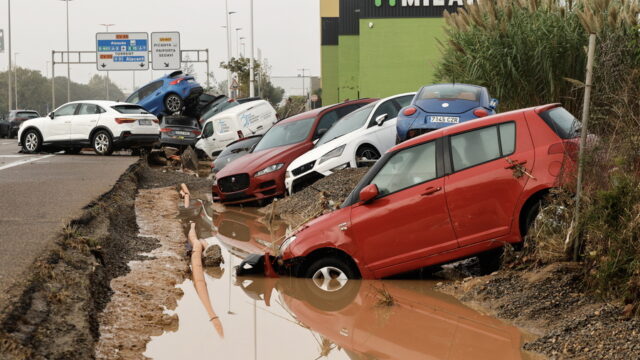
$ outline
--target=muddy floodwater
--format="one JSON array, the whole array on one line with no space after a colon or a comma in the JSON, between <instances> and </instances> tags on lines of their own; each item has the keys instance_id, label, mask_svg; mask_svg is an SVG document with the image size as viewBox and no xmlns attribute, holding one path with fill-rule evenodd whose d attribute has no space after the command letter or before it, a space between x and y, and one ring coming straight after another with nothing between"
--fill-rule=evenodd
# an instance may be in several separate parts
<instances>
[{"instance_id":1,"label":"muddy floodwater","mask_svg":"<svg viewBox=\"0 0 640 360\"><path fill-rule=\"evenodd\" d=\"M179 217L183 223L195 221L198 236L210 245L221 245L224 261L221 267L205 268L204 275L208 299L194 287L192 273L177 287L184 293L174 310L165 310L166 314L178 316L178 326L151 338L143 355L153 359L319 359L521 359L529 357L520 350L524 335L516 328L466 307L453 298L433 290L434 281L420 280L349 281L329 287L332 291L324 291L311 280L290 278L236 277L234 269L248 253L264 252L273 241L280 242L288 229L285 224L273 224L269 227L259 221L260 215L253 209L222 208L200 201L192 201L189 208L181 208Z\"/></svg>"}]
</instances>

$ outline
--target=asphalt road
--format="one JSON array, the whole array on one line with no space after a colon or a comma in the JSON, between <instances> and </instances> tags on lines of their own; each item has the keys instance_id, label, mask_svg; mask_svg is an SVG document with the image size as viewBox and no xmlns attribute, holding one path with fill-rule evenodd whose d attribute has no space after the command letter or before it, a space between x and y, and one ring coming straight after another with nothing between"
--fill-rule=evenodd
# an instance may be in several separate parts
<instances>
[{"instance_id":1,"label":"asphalt road","mask_svg":"<svg viewBox=\"0 0 640 360\"><path fill-rule=\"evenodd\" d=\"M23 274L69 220L80 215L82 208L94 199L109 190L125 170L139 158L126 155L117 155L106 157L97 156L92 152L84 152L79 155L49 154L45 155L20 155L16 140L0 139L0 308L4 301L3 295L8 287Z\"/></svg>"}]
</instances>

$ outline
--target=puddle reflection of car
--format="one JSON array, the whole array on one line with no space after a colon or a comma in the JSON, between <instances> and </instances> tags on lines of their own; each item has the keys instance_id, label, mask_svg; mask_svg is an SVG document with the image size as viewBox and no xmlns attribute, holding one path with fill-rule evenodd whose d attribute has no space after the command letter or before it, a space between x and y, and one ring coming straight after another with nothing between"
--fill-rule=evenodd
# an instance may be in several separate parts
<instances>
[{"instance_id":1,"label":"puddle reflection of car","mask_svg":"<svg viewBox=\"0 0 640 360\"><path fill-rule=\"evenodd\" d=\"M398 115L397 124L397 133L399 142L448 126L495 114L495 109L498 101L490 98L487 88L474 85L460 84L437 84L423 87L414 98L410 105L402 109Z\"/></svg>"},{"instance_id":2,"label":"puddle reflection of car","mask_svg":"<svg viewBox=\"0 0 640 360\"><path fill-rule=\"evenodd\" d=\"M284 224L278 223L274 223L271 231L266 224L259 221L261 215L257 213L227 209L226 211L217 214L214 225L217 230L217 237L223 245L234 255L240 258L244 258L248 255L254 253L263 253L270 248L273 241L282 240L286 230Z\"/></svg>"},{"instance_id":3,"label":"puddle reflection of car","mask_svg":"<svg viewBox=\"0 0 640 360\"><path fill-rule=\"evenodd\" d=\"M499 265L499 249L505 243L520 244L538 212L541 202L551 189L567 181L564 171L573 172L580 125L576 118L557 103L505 113L438 130L395 146L367 173L338 210L322 216L304 225L285 240L280 248L280 256L274 263L282 273L319 279L327 277L345 279L386 277L478 255L483 272L492 271ZM252 269L250 265L238 269Z\"/></svg>"},{"instance_id":4,"label":"puddle reflection of car","mask_svg":"<svg viewBox=\"0 0 640 360\"><path fill-rule=\"evenodd\" d=\"M433 291L430 283L419 281L351 281L344 287L324 290L308 279L281 278L274 283L273 279L260 279L239 280L237 284L251 297L269 304L273 285L277 290L282 304L303 326L328 339L346 352L351 359L393 359L502 360L521 359L521 335L518 329L489 316L483 315L461 304L449 296ZM392 300L394 305L383 304Z\"/></svg>"}]
</instances>

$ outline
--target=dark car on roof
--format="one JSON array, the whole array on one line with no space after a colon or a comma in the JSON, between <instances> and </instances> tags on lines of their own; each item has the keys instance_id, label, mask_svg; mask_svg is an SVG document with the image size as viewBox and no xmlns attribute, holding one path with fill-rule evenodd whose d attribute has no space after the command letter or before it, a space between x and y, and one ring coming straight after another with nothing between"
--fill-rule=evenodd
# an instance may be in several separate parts
<instances>
[{"instance_id":1,"label":"dark car on roof","mask_svg":"<svg viewBox=\"0 0 640 360\"><path fill-rule=\"evenodd\" d=\"M314 144L337 120L351 112L378 99L361 99L337 104L305 112L283 120L277 123L267 132L250 153L236 160L217 173L212 189L214 201L219 201L229 204L258 201L284 195L285 191L285 173L287 168L293 160L313 148Z\"/></svg>"},{"instance_id":2,"label":"dark car on roof","mask_svg":"<svg viewBox=\"0 0 640 360\"><path fill-rule=\"evenodd\" d=\"M9 137L13 138L17 136L20 125L25 121L31 119L40 117L40 115L37 111L31 110L13 110L9 112L7 120L10 126L9 131Z\"/></svg>"},{"instance_id":3,"label":"dark car on roof","mask_svg":"<svg viewBox=\"0 0 640 360\"><path fill-rule=\"evenodd\" d=\"M199 135L201 134L200 127L196 119L185 116L164 116L160 123L160 146L169 146L176 147L182 150L189 146L194 147Z\"/></svg>"},{"instance_id":4,"label":"dark car on roof","mask_svg":"<svg viewBox=\"0 0 640 360\"><path fill-rule=\"evenodd\" d=\"M241 157L250 152L255 145L260 141L263 135L254 135L237 140L227 145L221 153L216 158L212 163L212 173L215 175L227 165L231 162Z\"/></svg>"}]
</instances>

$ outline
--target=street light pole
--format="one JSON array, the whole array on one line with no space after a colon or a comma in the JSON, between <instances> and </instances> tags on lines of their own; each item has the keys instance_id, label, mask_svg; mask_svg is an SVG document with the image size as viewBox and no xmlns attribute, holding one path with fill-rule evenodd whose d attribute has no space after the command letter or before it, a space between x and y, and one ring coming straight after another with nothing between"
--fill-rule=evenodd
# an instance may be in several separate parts
<instances>
[{"instance_id":1,"label":"street light pole","mask_svg":"<svg viewBox=\"0 0 640 360\"><path fill-rule=\"evenodd\" d=\"M240 37L239 40L239 46L242 46L242 51L239 51L239 57L243 57L245 56L244 47L244 41L245 37Z\"/></svg>"},{"instance_id":2,"label":"street light pole","mask_svg":"<svg viewBox=\"0 0 640 360\"><path fill-rule=\"evenodd\" d=\"M12 58L11 53L12 55L11 36L12 36L11 29L11 0L8 0L8 31L7 35L8 41L8 79L7 83L8 87L8 94L7 111L9 112L11 109L13 100L12 99L11 79L12 73Z\"/></svg>"},{"instance_id":3,"label":"street light pole","mask_svg":"<svg viewBox=\"0 0 640 360\"><path fill-rule=\"evenodd\" d=\"M106 74L106 99L109 100L110 100L109 92L110 80L109 75L109 71L107 71ZM106 32L108 33L109 31L109 27L110 27L116 24L99 24L106 28Z\"/></svg>"},{"instance_id":4,"label":"street light pole","mask_svg":"<svg viewBox=\"0 0 640 360\"><path fill-rule=\"evenodd\" d=\"M238 58L239 56L239 45L240 41L239 35L239 31L243 29L241 28L235 28L236 32L237 43L236 44L236 52Z\"/></svg>"},{"instance_id":5,"label":"street light pole","mask_svg":"<svg viewBox=\"0 0 640 360\"><path fill-rule=\"evenodd\" d=\"M69 2L73 0L61 0L59 1L64 1L66 4L66 29L67 33L66 38L67 36L66 42L67 40L67 52L66 50L67 56L67 99L69 103L70 101L70 82L71 84L70 75L70 58L69 54L70 50L69 31Z\"/></svg>"},{"instance_id":6,"label":"street light pole","mask_svg":"<svg viewBox=\"0 0 640 360\"><path fill-rule=\"evenodd\" d=\"M227 45L227 65L229 65L231 58L231 54L230 21L229 17L233 12L229 12L228 7L228 0L225 0L226 25ZM227 95L231 98L231 72L229 68L227 68Z\"/></svg>"},{"instance_id":7,"label":"street light pole","mask_svg":"<svg viewBox=\"0 0 640 360\"><path fill-rule=\"evenodd\" d=\"M254 58L254 32L253 9L253 0L250 0L250 65L249 69L250 73L249 92L249 97L255 97L255 89Z\"/></svg>"},{"instance_id":8,"label":"street light pole","mask_svg":"<svg viewBox=\"0 0 640 360\"><path fill-rule=\"evenodd\" d=\"M19 108L18 103L18 96L17 81L18 83L17 77L18 79L17 72L17 56L19 53L17 52L15 53L14 54L14 63L16 66L16 68L14 76L14 81L15 101L15 110L17 110Z\"/></svg>"}]
</instances>

